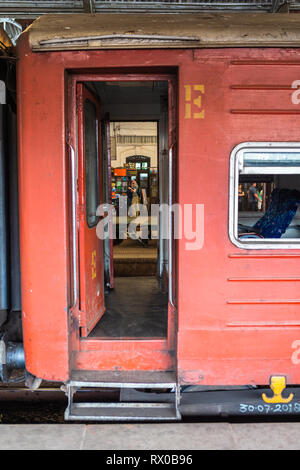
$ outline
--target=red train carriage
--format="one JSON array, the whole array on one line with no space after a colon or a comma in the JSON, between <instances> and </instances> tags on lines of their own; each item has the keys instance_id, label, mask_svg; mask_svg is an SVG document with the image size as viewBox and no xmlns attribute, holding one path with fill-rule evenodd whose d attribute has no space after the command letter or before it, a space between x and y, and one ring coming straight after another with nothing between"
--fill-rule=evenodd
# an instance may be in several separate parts
<instances>
[{"instance_id":1,"label":"red train carriage","mask_svg":"<svg viewBox=\"0 0 300 470\"><path fill-rule=\"evenodd\" d=\"M226 400L210 394L210 405L204 401L207 388L219 391L228 388L232 413L298 412L300 373L300 301L299 290L300 236L297 207L300 202L300 157L298 83L300 79L299 20L297 15L214 14L98 15L41 16L21 37L18 48L18 87L20 227L22 290L22 317L26 370L39 379L66 383L69 399L66 419L178 419L188 401L194 399L192 410L197 415L203 402L212 413L217 403L226 411ZM164 211L146 205L148 212L129 216L120 199L118 208L111 205L111 172L113 165L112 123L157 123L157 199ZM122 389L123 398L137 395L142 403L146 398L142 392L129 394L128 389L172 390L158 395L158 403L136 407L134 403L109 407L73 404L73 390L86 387L113 387ZM130 228L134 232L131 261L125 257L128 272L118 275L122 257L116 257L129 238ZM133 266L143 259L142 276ZM132 155L141 155L141 142L138 150L132 148ZM146 227L151 236L138 237ZM270 382L273 391L263 392ZM286 385L295 389L283 393ZM233 395L245 390L248 395Z\"/></svg>"}]
</instances>

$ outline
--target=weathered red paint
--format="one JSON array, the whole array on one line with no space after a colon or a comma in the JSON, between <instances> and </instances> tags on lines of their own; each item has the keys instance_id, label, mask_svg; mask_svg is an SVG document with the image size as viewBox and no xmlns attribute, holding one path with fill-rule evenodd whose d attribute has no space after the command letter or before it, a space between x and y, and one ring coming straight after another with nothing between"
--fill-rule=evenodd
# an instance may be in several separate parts
<instances>
[{"instance_id":1,"label":"weathered red paint","mask_svg":"<svg viewBox=\"0 0 300 470\"><path fill-rule=\"evenodd\" d=\"M177 71L178 85L178 203L183 204L205 204L204 246L200 251L186 251L184 238L177 243L177 309L178 321L176 365L181 383L210 384L267 384L271 374L286 374L288 383L300 383L298 350L300 338L299 278L299 254L298 250L252 251L241 250L231 244L228 234L229 155L238 143L249 141L299 141L299 109L292 104L290 84L299 78L300 55L297 49L270 49L124 50L30 53L25 34L19 47L19 125L22 286L24 337L27 368L34 374L46 379L67 380L71 368L90 369L121 367L126 370L162 370L174 367L160 342L81 340L75 334L71 337L69 322L76 324L76 317L68 312L69 286L68 234L67 205L68 197L65 144L66 138L66 71L102 73L115 67L114 73L122 73L122 68L143 73ZM204 119L186 118L186 85L204 85L200 111L204 110ZM194 101L200 93L193 95L191 113L199 111Z\"/></svg>"},{"instance_id":2,"label":"weathered red paint","mask_svg":"<svg viewBox=\"0 0 300 470\"><path fill-rule=\"evenodd\" d=\"M79 205L78 209L79 223L79 247L80 259L79 263L80 267L80 291L81 295L80 306L80 321L82 336L87 336L88 334L99 320L105 311L104 294L104 269L103 246L102 240L98 238L96 231L96 223L91 227L88 226L87 216L86 191L87 184L85 166L86 151L85 146L85 131L84 110L85 102L88 101L94 105L97 119L97 129L98 155L98 164L99 198L97 208L102 202L102 191L101 184L102 180L101 155L101 133L100 126L101 118L98 100L92 94L82 83L77 84L77 101L76 103L78 127L78 189Z\"/></svg>"}]
</instances>

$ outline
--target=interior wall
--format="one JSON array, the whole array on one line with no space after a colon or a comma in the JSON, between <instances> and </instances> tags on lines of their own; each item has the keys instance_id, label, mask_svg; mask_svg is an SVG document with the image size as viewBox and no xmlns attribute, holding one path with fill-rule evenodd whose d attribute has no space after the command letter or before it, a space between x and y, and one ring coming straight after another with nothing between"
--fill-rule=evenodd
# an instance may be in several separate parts
<instances>
[{"instance_id":1,"label":"interior wall","mask_svg":"<svg viewBox=\"0 0 300 470\"><path fill-rule=\"evenodd\" d=\"M112 158L111 163L113 168L123 167L126 162L126 158L135 155L141 155L150 157L151 161L151 168L157 168L157 123L152 121L140 121L128 122L112 122L110 127L111 143L111 150ZM135 143L120 142L118 137L124 137L127 136L132 136L137 138ZM154 142L142 142L138 138L141 137L151 137Z\"/></svg>"}]
</instances>

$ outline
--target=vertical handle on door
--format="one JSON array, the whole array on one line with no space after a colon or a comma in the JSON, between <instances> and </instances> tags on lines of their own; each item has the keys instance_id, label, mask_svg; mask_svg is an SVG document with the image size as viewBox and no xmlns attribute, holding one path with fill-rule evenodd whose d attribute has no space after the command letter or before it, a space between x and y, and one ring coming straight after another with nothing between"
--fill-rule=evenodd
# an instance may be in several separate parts
<instances>
[{"instance_id":1,"label":"vertical handle on door","mask_svg":"<svg viewBox=\"0 0 300 470\"><path fill-rule=\"evenodd\" d=\"M169 150L169 230L168 253L168 259L169 257L168 264L169 264L168 269L169 273L168 277L168 281L169 301L172 307L174 307L173 296L173 218L172 214L173 194L173 156L172 147Z\"/></svg>"},{"instance_id":2,"label":"vertical handle on door","mask_svg":"<svg viewBox=\"0 0 300 470\"><path fill-rule=\"evenodd\" d=\"M77 235L76 212L76 171L75 152L73 146L69 144L71 159L71 180L72 212L71 210L72 216L72 246L73 268L73 302L71 307L74 307L77 303L77 294L78 290L77 281Z\"/></svg>"}]
</instances>

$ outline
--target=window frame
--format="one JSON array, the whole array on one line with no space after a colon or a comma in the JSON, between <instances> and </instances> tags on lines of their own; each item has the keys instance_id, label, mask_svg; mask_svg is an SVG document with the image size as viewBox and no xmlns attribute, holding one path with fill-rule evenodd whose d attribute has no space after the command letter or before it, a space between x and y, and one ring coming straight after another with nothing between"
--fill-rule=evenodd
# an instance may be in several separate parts
<instances>
[{"instance_id":1,"label":"window frame","mask_svg":"<svg viewBox=\"0 0 300 470\"><path fill-rule=\"evenodd\" d=\"M97 210L99 206L100 202L100 188L99 165L99 123L95 103L88 98L85 98L83 106L84 122L84 160L85 194L85 202L86 222L89 229L93 228L98 224L99 218L97 215ZM90 196L88 193L88 185L89 181L88 179L87 164L86 141L87 143L86 124L86 103L90 103L94 109L95 113L94 117L95 117L94 127L96 139L95 140L96 157L95 161L96 165L96 171L93 175L94 181L96 184L95 188L97 193L93 195L96 196L97 203L95 208L88 207L91 203ZM88 219L93 218L93 223Z\"/></svg>"},{"instance_id":2,"label":"window frame","mask_svg":"<svg viewBox=\"0 0 300 470\"><path fill-rule=\"evenodd\" d=\"M239 158L241 154L250 150L265 151L270 150L274 152L279 151L287 151L289 152L297 150L300 154L300 142L243 142L234 147L231 152L230 159L229 190L229 238L232 243L240 249L270 250L289 249L300 249L300 239L291 238L271 239L246 239L243 242L238 236L238 197L239 175Z\"/></svg>"}]
</instances>

